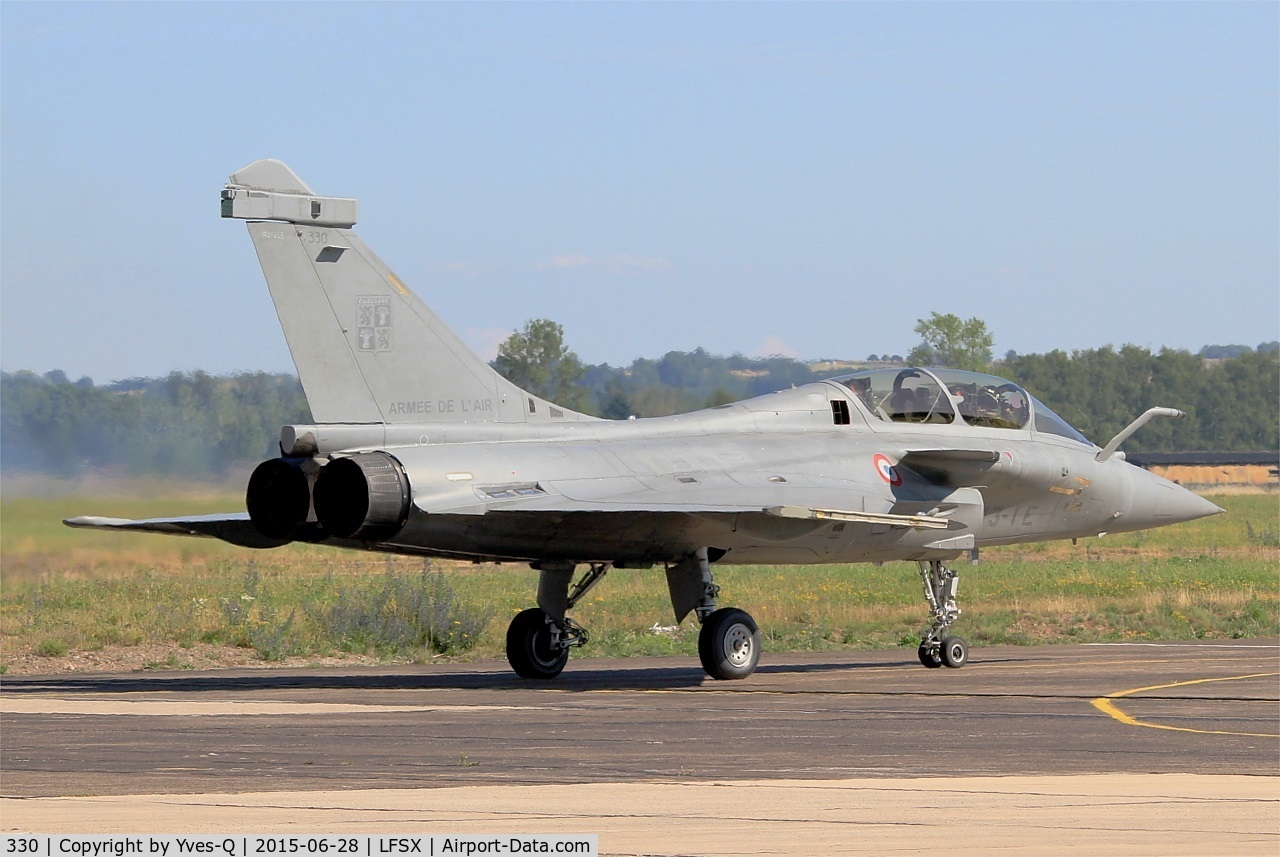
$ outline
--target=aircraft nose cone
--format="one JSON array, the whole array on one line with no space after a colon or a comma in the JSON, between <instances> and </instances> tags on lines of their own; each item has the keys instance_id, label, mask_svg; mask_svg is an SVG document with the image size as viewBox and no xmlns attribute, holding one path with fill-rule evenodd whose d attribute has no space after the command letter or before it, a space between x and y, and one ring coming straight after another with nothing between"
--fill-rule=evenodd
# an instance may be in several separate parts
<instances>
[{"instance_id":1,"label":"aircraft nose cone","mask_svg":"<svg viewBox=\"0 0 1280 857\"><path fill-rule=\"evenodd\" d=\"M1189 521L1225 512L1222 508L1202 497L1175 484L1171 484L1158 499L1157 514L1162 513L1173 522Z\"/></svg>"},{"instance_id":2,"label":"aircraft nose cone","mask_svg":"<svg viewBox=\"0 0 1280 857\"><path fill-rule=\"evenodd\" d=\"M1133 475L1133 489L1126 518L1129 526L1156 527L1189 521L1221 513L1223 509L1211 502L1172 482L1143 470L1134 470Z\"/></svg>"}]
</instances>

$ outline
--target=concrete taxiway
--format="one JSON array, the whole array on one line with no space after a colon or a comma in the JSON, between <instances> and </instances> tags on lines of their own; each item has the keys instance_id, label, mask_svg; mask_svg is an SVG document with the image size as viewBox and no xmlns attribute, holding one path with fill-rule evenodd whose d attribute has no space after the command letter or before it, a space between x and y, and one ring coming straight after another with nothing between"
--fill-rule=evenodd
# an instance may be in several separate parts
<instances>
[{"instance_id":1,"label":"concrete taxiway","mask_svg":"<svg viewBox=\"0 0 1280 857\"><path fill-rule=\"evenodd\" d=\"M1240 642L973 649L973 663L960 670L922 668L909 651L768 656L755 676L742 682L712 682L692 659L573 660L559 680L545 685L517 680L500 664L301 671L245 671L5 678L0 693L3 828L45 832L167 832L240 830L490 832L596 832L609 854L876 853L944 848L950 853L1048 853L1091 847L1117 854L1276 853L1280 845L1280 648L1274 639Z\"/></svg>"}]
</instances>

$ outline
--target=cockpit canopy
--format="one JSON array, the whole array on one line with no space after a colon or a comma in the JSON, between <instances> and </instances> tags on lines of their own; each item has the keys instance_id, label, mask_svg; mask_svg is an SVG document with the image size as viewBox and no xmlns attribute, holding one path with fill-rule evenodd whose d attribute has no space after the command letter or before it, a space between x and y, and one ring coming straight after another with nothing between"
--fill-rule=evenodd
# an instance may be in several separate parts
<instances>
[{"instance_id":1,"label":"cockpit canopy","mask_svg":"<svg viewBox=\"0 0 1280 857\"><path fill-rule=\"evenodd\" d=\"M1030 423L1036 432L1053 434L1092 446L1086 438L1017 384L992 375L961 370L907 368L867 370L830 379L848 387L873 416L888 422L950 424L959 421L967 425L1023 431Z\"/></svg>"}]
</instances>

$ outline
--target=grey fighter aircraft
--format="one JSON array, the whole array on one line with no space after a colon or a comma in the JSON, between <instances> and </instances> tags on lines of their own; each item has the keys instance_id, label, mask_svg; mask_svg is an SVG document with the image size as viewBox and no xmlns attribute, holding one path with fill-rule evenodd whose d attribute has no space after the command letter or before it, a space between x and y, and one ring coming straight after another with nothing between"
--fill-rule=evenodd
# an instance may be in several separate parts
<instances>
[{"instance_id":1,"label":"grey fighter aircraft","mask_svg":"<svg viewBox=\"0 0 1280 857\"><path fill-rule=\"evenodd\" d=\"M701 623L698 653L708 675L720 679L745 678L757 668L762 638L753 618L740 609L719 606L713 568L724 563L787 564L917 561L932 621L918 650L925 667L960 667L968 658L965 642L949 630L958 617L956 573L946 563L983 546L1092 536L1162 526L1214 514L1222 510L1179 486L1126 463L1118 445L1153 416L1182 416L1174 409L1152 408L1100 449L1017 384L987 374L922 368L868 370L697 412L660 418L601 420L559 406L513 385L479 358L354 234L356 200L317 196L282 162L261 159L233 174L221 194L222 217L245 220L316 423L282 427L279 457L260 463L247 484L246 513L133 521L95 517L70 518L69 526L208 536L256 549L297 541L382 552L475 561L528 563L540 572L535 606L514 616L507 633L507 655L516 674L531 679L553 679L588 635L568 614L608 570L663 565L677 622L693 612Z\"/></svg>"}]
</instances>

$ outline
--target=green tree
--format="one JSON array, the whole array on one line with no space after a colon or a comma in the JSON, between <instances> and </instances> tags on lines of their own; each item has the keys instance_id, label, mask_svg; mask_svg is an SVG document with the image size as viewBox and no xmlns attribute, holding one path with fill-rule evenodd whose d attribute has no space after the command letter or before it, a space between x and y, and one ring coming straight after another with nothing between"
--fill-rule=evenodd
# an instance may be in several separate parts
<instances>
[{"instance_id":1,"label":"green tree","mask_svg":"<svg viewBox=\"0 0 1280 857\"><path fill-rule=\"evenodd\" d=\"M634 413L633 404L622 380L616 377L608 377L597 395L597 414L606 419L618 420L626 419Z\"/></svg>"},{"instance_id":2,"label":"green tree","mask_svg":"<svg viewBox=\"0 0 1280 857\"><path fill-rule=\"evenodd\" d=\"M707 400L705 406L710 408L735 402L737 399L732 393L722 388L717 388Z\"/></svg>"},{"instance_id":3,"label":"green tree","mask_svg":"<svg viewBox=\"0 0 1280 857\"><path fill-rule=\"evenodd\" d=\"M548 319L534 319L526 322L523 331L516 331L499 346L498 357L491 363L495 369L514 384L551 402L581 411L587 407L587 390L581 383L586 370L576 354L565 346L563 326Z\"/></svg>"},{"instance_id":4,"label":"green tree","mask_svg":"<svg viewBox=\"0 0 1280 857\"><path fill-rule=\"evenodd\" d=\"M907 362L914 365L941 367L979 371L987 371L992 358L993 337L982 320L975 317L964 320L953 314L940 315L934 311L928 319L919 319L914 331L923 339L907 356Z\"/></svg>"},{"instance_id":5,"label":"green tree","mask_svg":"<svg viewBox=\"0 0 1280 857\"><path fill-rule=\"evenodd\" d=\"M1124 444L1130 452L1189 450L1256 451L1280 449L1280 355L1251 350L1238 357L1206 361L1198 355L1166 348L1157 353L1128 344L1118 351L1110 347L1066 353L1059 351L1038 355L1020 355L1005 364L1001 372L1022 384L1093 441L1104 443L1145 409L1154 406L1176 407L1187 412L1187 420L1154 421Z\"/></svg>"}]
</instances>

